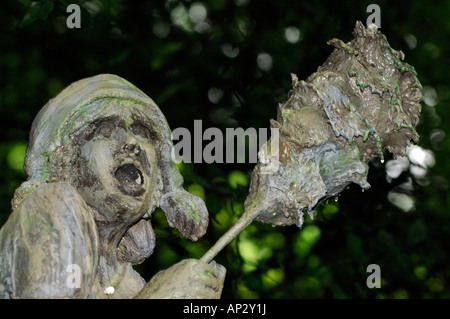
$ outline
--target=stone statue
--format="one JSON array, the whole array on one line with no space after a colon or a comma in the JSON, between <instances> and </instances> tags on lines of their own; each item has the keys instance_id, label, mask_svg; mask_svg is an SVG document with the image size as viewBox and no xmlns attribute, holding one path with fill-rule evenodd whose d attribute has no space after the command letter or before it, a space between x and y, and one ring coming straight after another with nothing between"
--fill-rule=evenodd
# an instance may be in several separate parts
<instances>
[{"instance_id":1,"label":"stone statue","mask_svg":"<svg viewBox=\"0 0 450 319\"><path fill-rule=\"evenodd\" d=\"M12 205L14 210L0 232L0 298L220 298L226 268L213 262L209 264L193 259L185 260L157 274L147 283L132 267L151 255L155 245L155 238L150 219L155 208L160 207L164 212L170 226L178 229L183 236L195 241L205 233L208 223L208 215L204 202L198 197L185 191L182 186L183 179L171 157L172 145L169 127L160 109L147 95L125 80L115 75L103 74L73 83L45 105L33 122L24 168L29 179L16 190Z\"/></svg>"},{"instance_id":2,"label":"stone statue","mask_svg":"<svg viewBox=\"0 0 450 319\"><path fill-rule=\"evenodd\" d=\"M76 82L48 103L38 115L33 125L25 166L29 179L16 192L13 202L14 211L0 233L0 294L6 297L179 298L219 298L226 270L210 260L254 219L276 225L302 225L304 212L314 216L314 208L320 201L338 195L351 183L356 183L364 190L370 187L367 178L369 162L378 157L382 162L385 148L396 157L405 155L407 146L419 140L415 129L420 117L421 86L414 68L405 62L403 53L392 48L383 34L373 24L366 29L361 22L356 22L353 40L347 43L335 38L328 42L336 48L319 69L303 82L292 74L293 89L286 103L279 105L277 120L271 120L271 127L279 130L279 136L271 138L259 153L259 162L254 169L243 215L237 221L200 260L185 260L158 274L146 284L130 266L141 262L152 253L155 242L150 222L151 214L157 205L165 212L170 225L177 228L185 237L195 240L205 233L208 219L206 208L201 199L183 190L181 176L171 158L172 145L168 126L162 113L150 98L126 81L115 76L103 75ZM67 268L74 265L82 269L79 289L67 283Z\"/></svg>"}]
</instances>

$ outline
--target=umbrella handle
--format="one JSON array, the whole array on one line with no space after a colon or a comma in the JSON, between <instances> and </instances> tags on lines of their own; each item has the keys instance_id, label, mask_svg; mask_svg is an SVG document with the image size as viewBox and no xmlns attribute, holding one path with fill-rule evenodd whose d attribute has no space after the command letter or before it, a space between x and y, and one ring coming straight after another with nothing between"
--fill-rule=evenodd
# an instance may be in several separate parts
<instances>
[{"instance_id":1,"label":"umbrella handle","mask_svg":"<svg viewBox=\"0 0 450 319\"><path fill-rule=\"evenodd\" d=\"M227 245L236 237L237 237L242 230L248 225L259 215L260 212L253 204L249 209L244 212L241 216L230 228L226 233L222 235L219 239L200 259L200 261L207 263L211 262L216 255Z\"/></svg>"}]
</instances>

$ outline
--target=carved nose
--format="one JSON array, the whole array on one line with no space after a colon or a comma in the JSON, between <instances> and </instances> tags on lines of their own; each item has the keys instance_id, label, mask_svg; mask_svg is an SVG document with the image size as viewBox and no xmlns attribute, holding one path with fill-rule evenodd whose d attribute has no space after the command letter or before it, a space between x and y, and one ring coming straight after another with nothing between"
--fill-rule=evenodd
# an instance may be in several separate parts
<instances>
[{"instance_id":1,"label":"carved nose","mask_svg":"<svg viewBox=\"0 0 450 319\"><path fill-rule=\"evenodd\" d=\"M123 149L135 154L135 155L139 155L140 151L140 148L139 143L137 139L133 137L130 137L130 138L123 147Z\"/></svg>"}]
</instances>

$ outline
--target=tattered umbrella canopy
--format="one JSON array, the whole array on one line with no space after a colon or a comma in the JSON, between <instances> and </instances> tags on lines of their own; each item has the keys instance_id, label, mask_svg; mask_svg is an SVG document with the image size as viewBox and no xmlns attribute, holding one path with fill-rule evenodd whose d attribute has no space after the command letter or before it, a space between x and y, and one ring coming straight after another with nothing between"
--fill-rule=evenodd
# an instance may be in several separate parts
<instances>
[{"instance_id":1,"label":"tattered umbrella canopy","mask_svg":"<svg viewBox=\"0 0 450 319\"><path fill-rule=\"evenodd\" d=\"M249 194L245 202L245 212L232 228L202 257L202 261L209 261L247 225L254 219L275 225L302 225L304 210L312 216L314 212L313 208L322 200L338 195L349 183L356 183L364 189L371 187L367 181L368 162L377 156L383 161L383 149L390 151L394 157L405 155L407 145L419 141L415 127L419 121L421 94L421 86L413 67L403 62L404 54L391 48L385 36L373 25L366 29L361 22L357 22L353 33L354 39L348 43L335 39L328 41L336 48L323 65L305 81L299 81L296 75L292 75L293 90L287 102L279 105L277 121L271 120L271 127L278 129L279 134L273 136L260 150L258 163L253 171Z\"/></svg>"}]
</instances>

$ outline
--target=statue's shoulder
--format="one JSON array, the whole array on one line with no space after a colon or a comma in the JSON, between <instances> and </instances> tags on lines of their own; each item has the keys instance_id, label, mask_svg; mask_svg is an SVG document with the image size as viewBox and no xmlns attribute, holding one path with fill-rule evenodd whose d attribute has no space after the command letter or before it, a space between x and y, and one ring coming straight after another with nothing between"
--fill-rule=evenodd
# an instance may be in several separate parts
<instances>
[{"instance_id":1,"label":"statue's shoulder","mask_svg":"<svg viewBox=\"0 0 450 319\"><path fill-rule=\"evenodd\" d=\"M76 237L82 234L88 236L90 241L98 241L98 237L95 222L86 203L82 197L73 186L65 183L58 183L47 183L39 187L26 197L12 213L6 224L6 228L12 228L20 227L22 231L22 235L26 237L32 234L37 235L42 238L48 237L53 231L59 240L63 240L63 235L67 235L70 237Z\"/></svg>"},{"instance_id":2,"label":"statue's shoulder","mask_svg":"<svg viewBox=\"0 0 450 319\"><path fill-rule=\"evenodd\" d=\"M62 183L48 183L39 187L24 199L12 213L0 233L0 252L5 258L0 270L4 275L9 273L14 289L11 296L36 298L43 297L70 297L76 295L80 297L88 294L97 270L99 241L97 228L87 205L75 188L70 185ZM80 270L79 277L81 286L77 287L69 282L74 269Z\"/></svg>"}]
</instances>

